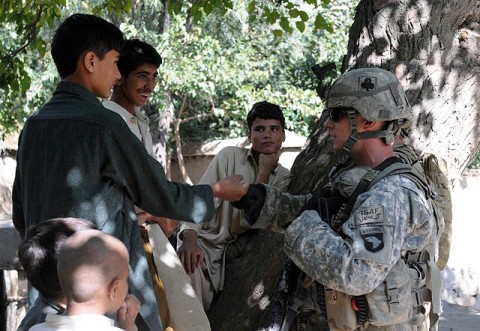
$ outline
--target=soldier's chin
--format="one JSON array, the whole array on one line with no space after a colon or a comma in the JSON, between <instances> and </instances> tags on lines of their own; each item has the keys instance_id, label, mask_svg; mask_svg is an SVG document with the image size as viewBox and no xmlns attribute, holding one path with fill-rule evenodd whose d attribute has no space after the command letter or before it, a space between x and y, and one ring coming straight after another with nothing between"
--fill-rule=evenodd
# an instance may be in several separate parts
<instances>
[{"instance_id":1,"label":"soldier's chin","mask_svg":"<svg viewBox=\"0 0 480 331\"><path fill-rule=\"evenodd\" d=\"M332 149L334 154L335 154L339 156L348 156L350 155L349 152L347 152L343 147L345 146L343 146L339 148L333 147Z\"/></svg>"}]
</instances>

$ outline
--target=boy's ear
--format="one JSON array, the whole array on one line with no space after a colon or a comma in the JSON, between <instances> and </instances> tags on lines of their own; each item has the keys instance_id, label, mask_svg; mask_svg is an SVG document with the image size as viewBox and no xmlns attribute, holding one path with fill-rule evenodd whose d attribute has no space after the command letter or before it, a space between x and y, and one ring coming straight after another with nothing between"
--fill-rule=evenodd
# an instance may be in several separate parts
<instances>
[{"instance_id":1,"label":"boy's ear","mask_svg":"<svg viewBox=\"0 0 480 331\"><path fill-rule=\"evenodd\" d=\"M83 57L83 64L85 68L89 73L93 73L94 71L97 58L97 56L93 51L89 51L85 53Z\"/></svg>"},{"instance_id":2,"label":"boy's ear","mask_svg":"<svg viewBox=\"0 0 480 331\"><path fill-rule=\"evenodd\" d=\"M114 278L108 285L108 296L111 300L115 299L118 292L118 288L120 281L116 278Z\"/></svg>"}]
</instances>

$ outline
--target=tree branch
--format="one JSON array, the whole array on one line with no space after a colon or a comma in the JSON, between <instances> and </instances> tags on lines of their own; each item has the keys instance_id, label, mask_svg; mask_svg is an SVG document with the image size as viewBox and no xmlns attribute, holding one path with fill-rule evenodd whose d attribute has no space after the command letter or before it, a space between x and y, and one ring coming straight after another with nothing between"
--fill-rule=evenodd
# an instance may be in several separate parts
<instances>
[{"instance_id":1,"label":"tree branch","mask_svg":"<svg viewBox=\"0 0 480 331\"><path fill-rule=\"evenodd\" d=\"M9 54L4 56L3 58L6 59L10 59L7 64L7 66L9 66L13 63L13 59L20 53L26 50L26 49L32 42L36 34L37 30L36 28L35 28L41 17L43 12L43 4L40 4L39 10L34 21L32 22L26 30L26 39L25 44L15 50L14 50Z\"/></svg>"}]
</instances>

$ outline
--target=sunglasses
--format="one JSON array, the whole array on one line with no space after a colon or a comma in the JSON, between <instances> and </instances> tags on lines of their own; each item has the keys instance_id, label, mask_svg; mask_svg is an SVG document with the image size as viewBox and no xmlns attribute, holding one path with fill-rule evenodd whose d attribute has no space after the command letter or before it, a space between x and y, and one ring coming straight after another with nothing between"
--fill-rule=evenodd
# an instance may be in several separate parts
<instances>
[{"instance_id":1,"label":"sunglasses","mask_svg":"<svg viewBox=\"0 0 480 331\"><path fill-rule=\"evenodd\" d=\"M344 118L347 117L349 112L354 111L354 109L340 108L330 108L326 109L328 112L328 118L333 122L338 122Z\"/></svg>"}]
</instances>

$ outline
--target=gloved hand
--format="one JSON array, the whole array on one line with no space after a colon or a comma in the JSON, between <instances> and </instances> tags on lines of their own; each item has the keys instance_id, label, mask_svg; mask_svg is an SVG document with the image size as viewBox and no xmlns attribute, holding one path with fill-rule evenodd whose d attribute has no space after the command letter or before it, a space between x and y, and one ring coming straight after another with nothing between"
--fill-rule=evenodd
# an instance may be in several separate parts
<instances>
[{"instance_id":1,"label":"gloved hand","mask_svg":"<svg viewBox=\"0 0 480 331\"><path fill-rule=\"evenodd\" d=\"M231 203L233 207L244 210L245 218L248 223L252 225L257 221L266 198L266 190L263 184L251 184L246 194L239 200Z\"/></svg>"},{"instance_id":2,"label":"gloved hand","mask_svg":"<svg viewBox=\"0 0 480 331\"><path fill-rule=\"evenodd\" d=\"M304 211L309 210L314 210L318 212L320 215L319 204L319 199L321 196L315 193L314 193L312 197L306 202L298 214L299 215L303 213Z\"/></svg>"},{"instance_id":3,"label":"gloved hand","mask_svg":"<svg viewBox=\"0 0 480 331\"><path fill-rule=\"evenodd\" d=\"M312 197L306 202L299 213L299 215L306 210L314 210L318 212L324 222L331 225L332 220L343 204L347 200L339 194L339 192L335 191L328 194L322 195L317 194L319 193L314 193Z\"/></svg>"}]
</instances>

